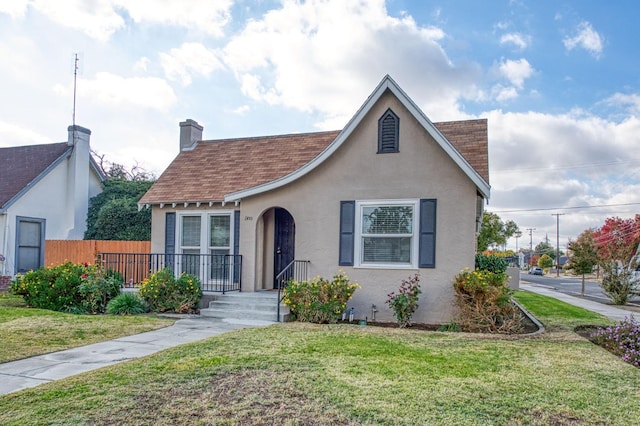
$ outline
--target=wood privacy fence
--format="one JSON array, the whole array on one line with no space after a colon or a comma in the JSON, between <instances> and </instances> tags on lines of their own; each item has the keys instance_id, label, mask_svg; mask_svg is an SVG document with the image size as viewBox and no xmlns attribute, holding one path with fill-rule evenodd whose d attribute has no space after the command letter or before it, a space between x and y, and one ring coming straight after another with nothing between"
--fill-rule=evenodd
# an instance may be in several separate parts
<instances>
[{"instance_id":1,"label":"wood privacy fence","mask_svg":"<svg viewBox=\"0 0 640 426\"><path fill-rule=\"evenodd\" d=\"M80 263L95 263L97 254L105 252L114 253L150 253L150 241L120 241L98 240L45 240L45 266L50 266L63 264L67 262Z\"/></svg>"}]
</instances>

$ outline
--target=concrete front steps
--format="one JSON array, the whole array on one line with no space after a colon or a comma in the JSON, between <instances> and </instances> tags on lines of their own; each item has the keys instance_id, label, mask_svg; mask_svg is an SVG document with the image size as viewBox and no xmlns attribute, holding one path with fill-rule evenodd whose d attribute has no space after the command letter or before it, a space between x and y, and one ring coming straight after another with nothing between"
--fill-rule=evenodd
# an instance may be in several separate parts
<instances>
[{"instance_id":1,"label":"concrete front steps","mask_svg":"<svg viewBox=\"0 0 640 426\"><path fill-rule=\"evenodd\" d=\"M271 321L275 322L277 319L277 305L278 293L275 291L259 291L257 292L229 292L225 294L216 294L206 295L209 300L208 307L200 309L200 316L207 317L229 319ZM288 320L290 311L288 307L281 303L280 306L280 321L285 322Z\"/></svg>"}]
</instances>

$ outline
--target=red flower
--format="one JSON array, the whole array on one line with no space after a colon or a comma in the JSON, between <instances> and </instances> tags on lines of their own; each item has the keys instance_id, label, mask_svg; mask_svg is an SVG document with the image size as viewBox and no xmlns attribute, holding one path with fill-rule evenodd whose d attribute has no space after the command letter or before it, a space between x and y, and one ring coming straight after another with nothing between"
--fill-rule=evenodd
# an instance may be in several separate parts
<instances>
[{"instance_id":1,"label":"red flower","mask_svg":"<svg viewBox=\"0 0 640 426\"><path fill-rule=\"evenodd\" d=\"M87 273L81 275L82 280L83 279L85 279L89 276L86 274Z\"/></svg>"}]
</instances>

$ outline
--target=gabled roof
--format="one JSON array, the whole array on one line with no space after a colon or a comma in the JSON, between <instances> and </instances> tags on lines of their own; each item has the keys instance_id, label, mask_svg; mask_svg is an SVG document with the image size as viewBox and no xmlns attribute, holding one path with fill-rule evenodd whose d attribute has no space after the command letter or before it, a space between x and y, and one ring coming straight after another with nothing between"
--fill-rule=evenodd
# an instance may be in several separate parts
<instances>
[{"instance_id":1,"label":"gabled roof","mask_svg":"<svg viewBox=\"0 0 640 426\"><path fill-rule=\"evenodd\" d=\"M25 192L61 161L69 156L73 148L64 142L49 144L0 148L0 213L7 208Z\"/></svg>"},{"instance_id":2,"label":"gabled roof","mask_svg":"<svg viewBox=\"0 0 640 426\"><path fill-rule=\"evenodd\" d=\"M154 185L139 201L140 205L147 204L224 201L231 202L283 186L305 175L331 156L345 141L374 105L386 91L391 91L424 128L473 182L484 197L489 198L489 184L487 140L487 119L432 123L390 77L386 76L342 131L311 133L198 142L193 150L180 152Z\"/></svg>"}]
</instances>

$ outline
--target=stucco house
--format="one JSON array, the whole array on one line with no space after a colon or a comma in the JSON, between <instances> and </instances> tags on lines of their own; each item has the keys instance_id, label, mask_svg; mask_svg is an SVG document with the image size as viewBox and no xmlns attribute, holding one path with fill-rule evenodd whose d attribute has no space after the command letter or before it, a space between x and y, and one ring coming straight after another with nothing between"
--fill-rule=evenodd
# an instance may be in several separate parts
<instances>
[{"instance_id":1,"label":"stucco house","mask_svg":"<svg viewBox=\"0 0 640 426\"><path fill-rule=\"evenodd\" d=\"M0 253L4 260L0 262L0 275L4 284L14 275L43 265L45 239L60 239L79 240L84 237L89 199L101 192L104 176L90 154L90 130L79 126L69 126L67 142L0 148Z\"/></svg>"},{"instance_id":2,"label":"stucco house","mask_svg":"<svg viewBox=\"0 0 640 426\"><path fill-rule=\"evenodd\" d=\"M393 320L392 313L385 304L389 292L397 290L402 280L419 272L423 292L413 321L431 323L449 322L454 314L452 278L465 267L473 267L477 233L484 205L490 194L488 170L487 121L483 119L433 124L392 78L386 75L344 128L338 131L218 140L202 140L203 127L193 120L180 123L180 153L138 203L152 208L152 252L173 256L234 256L242 262L227 267L234 282L240 282L242 292L268 291L279 286L278 274L287 268L304 266L309 277L319 275L330 279L340 268L361 285L350 304L361 319L367 316L374 304L377 308L377 320ZM207 264L189 269L185 259L179 270L199 273L205 281L215 268Z\"/></svg>"}]
</instances>

